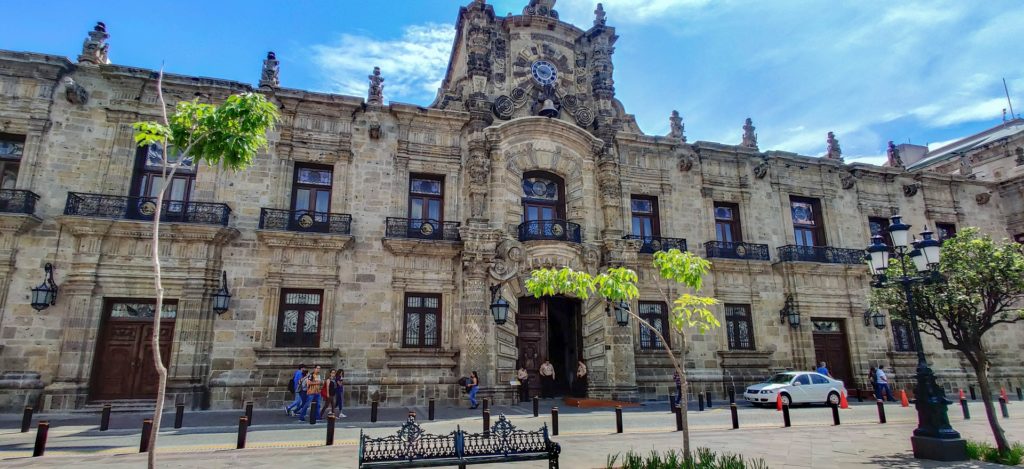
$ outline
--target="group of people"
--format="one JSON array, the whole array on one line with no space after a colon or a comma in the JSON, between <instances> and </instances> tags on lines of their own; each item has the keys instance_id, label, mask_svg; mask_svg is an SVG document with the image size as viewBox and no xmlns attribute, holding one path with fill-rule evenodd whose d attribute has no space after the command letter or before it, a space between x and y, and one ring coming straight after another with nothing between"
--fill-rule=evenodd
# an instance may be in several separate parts
<instances>
[{"instance_id":1,"label":"group of people","mask_svg":"<svg viewBox=\"0 0 1024 469\"><path fill-rule=\"evenodd\" d=\"M299 421L304 421L308 411L310 420L314 424L318 418L322 419L329 409L336 417L347 417L343 412L344 370L340 369L330 369L326 376L321 376L321 367L317 365L309 372L304 364L299 366L289 384L289 390L294 396L293 402L285 408L286 414L290 416L297 416Z\"/></svg>"},{"instance_id":2,"label":"group of people","mask_svg":"<svg viewBox=\"0 0 1024 469\"><path fill-rule=\"evenodd\" d=\"M897 400L893 397L892 388L888 376L884 370L884 364L877 367L871 367L868 373L868 380L871 385L874 395L876 399L884 399L891 402ZM831 377L826 362L822 361L816 371L821 374Z\"/></svg>"},{"instance_id":3,"label":"group of people","mask_svg":"<svg viewBox=\"0 0 1024 469\"><path fill-rule=\"evenodd\" d=\"M552 363L546 358L538 370L541 387L541 397L546 398L550 398L554 397L556 377L555 369ZM583 359L578 360L575 378L571 384L570 394L575 397L586 397L588 393L588 369ZM519 389L519 398L520 402L525 402L529 401L530 377L529 373L523 364L517 371L517 377Z\"/></svg>"}]
</instances>

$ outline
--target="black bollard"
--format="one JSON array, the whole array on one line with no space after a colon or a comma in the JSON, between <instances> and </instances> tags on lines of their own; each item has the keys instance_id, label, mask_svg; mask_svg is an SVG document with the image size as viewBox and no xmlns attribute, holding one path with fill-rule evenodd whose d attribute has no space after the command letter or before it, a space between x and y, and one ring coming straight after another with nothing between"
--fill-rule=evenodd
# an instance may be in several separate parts
<instances>
[{"instance_id":1,"label":"black bollard","mask_svg":"<svg viewBox=\"0 0 1024 469\"><path fill-rule=\"evenodd\" d=\"M538 417L539 413L539 398L535 395L532 400L533 406L533 415L534 417Z\"/></svg>"},{"instance_id":2,"label":"black bollard","mask_svg":"<svg viewBox=\"0 0 1024 469\"><path fill-rule=\"evenodd\" d=\"M790 427L791 425L791 420L790 416L789 405L784 403L782 408L783 410L784 427Z\"/></svg>"},{"instance_id":3,"label":"black bollard","mask_svg":"<svg viewBox=\"0 0 1024 469\"><path fill-rule=\"evenodd\" d=\"M239 419L237 439L236 445L236 449L244 449L246 444L246 440L248 423L246 416L240 416Z\"/></svg>"},{"instance_id":4,"label":"black bollard","mask_svg":"<svg viewBox=\"0 0 1024 469\"><path fill-rule=\"evenodd\" d=\"M675 416L676 427L676 431L682 431L683 429L682 415L682 411L680 407L676 406L674 410Z\"/></svg>"},{"instance_id":5,"label":"black bollard","mask_svg":"<svg viewBox=\"0 0 1024 469\"><path fill-rule=\"evenodd\" d=\"M876 403L878 412L879 424L886 424L886 417L885 413L884 404L882 400L878 399Z\"/></svg>"},{"instance_id":6,"label":"black bollard","mask_svg":"<svg viewBox=\"0 0 1024 469\"><path fill-rule=\"evenodd\" d=\"M968 404L966 398L961 398L960 401L961 406L964 420L970 420L970 412L968 406Z\"/></svg>"},{"instance_id":7,"label":"black bollard","mask_svg":"<svg viewBox=\"0 0 1024 469\"><path fill-rule=\"evenodd\" d=\"M1004 397L1000 396L999 398L999 402L1003 418L1009 418L1007 403L1006 399Z\"/></svg>"},{"instance_id":8,"label":"black bollard","mask_svg":"<svg viewBox=\"0 0 1024 469\"><path fill-rule=\"evenodd\" d=\"M329 412L327 418L327 425L326 446L333 446L334 442L336 417L333 412Z\"/></svg>"},{"instance_id":9,"label":"black bollard","mask_svg":"<svg viewBox=\"0 0 1024 469\"><path fill-rule=\"evenodd\" d=\"M668 401L670 409L670 412L675 413L676 411L675 396L674 394L670 392L669 395L669 399Z\"/></svg>"},{"instance_id":10,"label":"black bollard","mask_svg":"<svg viewBox=\"0 0 1024 469\"><path fill-rule=\"evenodd\" d=\"M107 431L109 428L110 419L112 407L111 404L104 404L102 408L100 427L100 431Z\"/></svg>"},{"instance_id":11,"label":"black bollard","mask_svg":"<svg viewBox=\"0 0 1024 469\"><path fill-rule=\"evenodd\" d=\"M969 385L970 399L973 400L971 401L976 400L976 394L974 385Z\"/></svg>"},{"instance_id":12,"label":"black bollard","mask_svg":"<svg viewBox=\"0 0 1024 469\"><path fill-rule=\"evenodd\" d=\"M49 425L48 421L43 420L38 422L37 431L33 452L33 457L39 457L44 455L47 440Z\"/></svg>"},{"instance_id":13,"label":"black bollard","mask_svg":"<svg viewBox=\"0 0 1024 469\"><path fill-rule=\"evenodd\" d=\"M378 403L375 399L371 402L371 406L370 421L372 423L377 422L378 407Z\"/></svg>"},{"instance_id":14,"label":"black bollard","mask_svg":"<svg viewBox=\"0 0 1024 469\"><path fill-rule=\"evenodd\" d=\"M552 435L557 437L558 433L558 407L556 406L551 408L552 428Z\"/></svg>"},{"instance_id":15,"label":"black bollard","mask_svg":"<svg viewBox=\"0 0 1024 469\"><path fill-rule=\"evenodd\" d=\"M735 387L730 387L730 389L728 395L729 400L730 404L734 404L735 402Z\"/></svg>"},{"instance_id":16,"label":"black bollard","mask_svg":"<svg viewBox=\"0 0 1024 469\"><path fill-rule=\"evenodd\" d=\"M253 420L253 401L248 401L245 405L245 414L247 421L247 425L251 425ZM310 409L312 411L312 405Z\"/></svg>"},{"instance_id":17,"label":"black bollard","mask_svg":"<svg viewBox=\"0 0 1024 469\"><path fill-rule=\"evenodd\" d=\"M616 433L623 433L622 410L621 404L615 407L616 427Z\"/></svg>"},{"instance_id":18,"label":"black bollard","mask_svg":"<svg viewBox=\"0 0 1024 469\"><path fill-rule=\"evenodd\" d=\"M839 408L837 404L831 404L831 408L833 420L834 425L839 426L840 424L840 417Z\"/></svg>"},{"instance_id":19,"label":"black bollard","mask_svg":"<svg viewBox=\"0 0 1024 469\"><path fill-rule=\"evenodd\" d=\"M860 389L856 389L855 391L856 391L858 402L864 402L863 393Z\"/></svg>"},{"instance_id":20,"label":"black bollard","mask_svg":"<svg viewBox=\"0 0 1024 469\"><path fill-rule=\"evenodd\" d=\"M698 411L704 411L704 406L705 408L704 401L704 394L702 393L698 393Z\"/></svg>"},{"instance_id":21,"label":"black bollard","mask_svg":"<svg viewBox=\"0 0 1024 469\"><path fill-rule=\"evenodd\" d=\"M24 433L28 432L30 427L33 413L33 408L30 406L25 406L22 419L21 426L21 432Z\"/></svg>"},{"instance_id":22,"label":"black bollard","mask_svg":"<svg viewBox=\"0 0 1024 469\"><path fill-rule=\"evenodd\" d=\"M482 399L483 409L485 411L489 411L489 398L484 398Z\"/></svg>"},{"instance_id":23,"label":"black bollard","mask_svg":"<svg viewBox=\"0 0 1024 469\"><path fill-rule=\"evenodd\" d=\"M713 407L712 400L712 392L710 391L706 391L706 398L707 408L709 408L709 409Z\"/></svg>"},{"instance_id":24,"label":"black bollard","mask_svg":"<svg viewBox=\"0 0 1024 469\"><path fill-rule=\"evenodd\" d=\"M730 404L730 409L732 424L732 429L739 429L739 422L738 417L737 406L734 402Z\"/></svg>"},{"instance_id":25,"label":"black bollard","mask_svg":"<svg viewBox=\"0 0 1024 469\"><path fill-rule=\"evenodd\" d=\"M174 429L179 429L182 427L183 421L184 404L181 403L176 404L176 409L174 425Z\"/></svg>"},{"instance_id":26,"label":"black bollard","mask_svg":"<svg viewBox=\"0 0 1024 469\"><path fill-rule=\"evenodd\" d=\"M1022 391L1021 387L1017 387L1016 390L1018 401L1024 401L1024 391Z\"/></svg>"},{"instance_id":27,"label":"black bollard","mask_svg":"<svg viewBox=\"0 0 1024 469\"><path fill-rule=\"evenodd\" d=\"M483 418L483 430L484 438L489 438L490 426L490 414L489 410L483 410L482 414Z\"/></svg>"},{"instance_id":28,"label":"black bollard","mask_svg":"<svg viewBox=\"0 0 1024 469\"><path fill-rule=\"evenodd\" d=\"M428 418L429 422L434 420L435 412L435 401L432 397L428 402Z\"/></svg>"},{"instance_id":29,"label":"black bollard","mask_svg":"<svg viewBox=\"0 0 1024 469\"><path fill-rule=\"evenodd\" d=\"M142 434L141 432L139 451L141 453L147 452L149 449L149 445L151 436L153 419L144 419L142 427Z\"/></svg>"}]
</instances>

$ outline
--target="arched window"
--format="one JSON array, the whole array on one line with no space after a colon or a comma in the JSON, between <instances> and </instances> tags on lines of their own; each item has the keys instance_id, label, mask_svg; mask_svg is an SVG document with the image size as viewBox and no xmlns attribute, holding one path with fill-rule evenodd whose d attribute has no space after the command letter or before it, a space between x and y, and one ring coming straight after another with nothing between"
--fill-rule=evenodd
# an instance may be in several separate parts
<instances>
[{"instance_id":1,"label":"arched window","mask_svg":"<svg viewBox=\"0 0 1024 469\"><path fill-rule=\"evenodd\" d=\"M522 186L523 222L536 221L565 220L564 181L556 175L542 171L530 171L523 174Z\"/></svg>"}]
</instances>

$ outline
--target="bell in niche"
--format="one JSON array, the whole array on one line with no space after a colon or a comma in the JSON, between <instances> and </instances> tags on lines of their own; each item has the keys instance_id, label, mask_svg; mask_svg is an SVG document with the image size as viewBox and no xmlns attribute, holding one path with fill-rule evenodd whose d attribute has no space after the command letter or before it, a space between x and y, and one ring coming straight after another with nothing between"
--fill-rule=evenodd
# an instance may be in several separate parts
<instances>
[{"instance_id":1,"label":"bell in niche","mask_svg":"<svg viewBox=\"0 0 1024 469\"><path fill-rule=\"evenodd\" d=\"M553 117L557 117L559 112L551 99L545 99L542 107L538 114L541 116L552 118Z\"/></svg>"}]
</instances>

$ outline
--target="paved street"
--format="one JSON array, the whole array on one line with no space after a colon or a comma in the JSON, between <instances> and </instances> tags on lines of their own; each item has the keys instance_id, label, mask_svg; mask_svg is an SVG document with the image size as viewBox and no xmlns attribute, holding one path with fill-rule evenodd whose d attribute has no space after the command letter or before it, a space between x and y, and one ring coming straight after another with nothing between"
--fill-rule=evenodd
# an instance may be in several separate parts
<instances>
[{"instance_id":1,"label":"paved street","mask_svg":"<svg viewBox=\"0 0 1024 469\"><path fill-rule=\"evenodd\" d=\"M740 431L731 430L728 407L720 405L704 412L690 412L694 446L705 446L764 458L774 467L988 467L972 464L945 466L909 460L909 436L916 418L912 408L886 405L888 424L878 425L875 405L855 405L842 412L843 426L833 427L828 407L802 407L792 409L793 428L783 429L781 413L771 409L740 408ZM367 409L351 409L348 418L339 420L334 448L324 447L325 423L313 425L291 421L282 412L258 411L248 434L247 450L234 450L239 411L191 413L185 419L196 426L173 430L173 414L168 414L160 440L160 453L166 467L225 467L243 464L247 467L283 467L299 455L310 459L304 463L324 462L336 467L355 467L359 429L376 436L392 433L398 428L394 421L368 424ZM138 467L144 457L138 454L139 430L128 426L132 422L142 422L143 414L115 414L111 431L103 432L97 430L98 415L48 416L52 424L47 453L43 458L29 458L35 432L19 433L17 416L5 415L0 420L0 465L14 467L50 467L74 462L77 467ZM568 467L604 467L607 454L632 448L641 451L680 447L679 434L674 431L674 417L660 405L624 410L624 435L615 434L614 412L604 410L561 409L557 441L563 444L562 462ZM442 420L422 423L426 432L443 433L461 427L478 431L482 424L478 412L461 409L437 409ZM958 407L951 408L954 426L970 438L989 439L980 402L971 403L973 421L963 422ZM530 416L530 407L495 407L493 415L504 413L519 427L530 430L551 422L546 403L541 417ZM1024 439L1024 423L1010 418L1005 423L1011 440ZM405 415L407 409L382 409L381 418L398 419ZM514 467L546 467L542 464L520 463ZM1013 416L1021 404L1013 403L1010 410ZM427 412L417 409L422 420Z\"/></svg>"}]
</instances>

